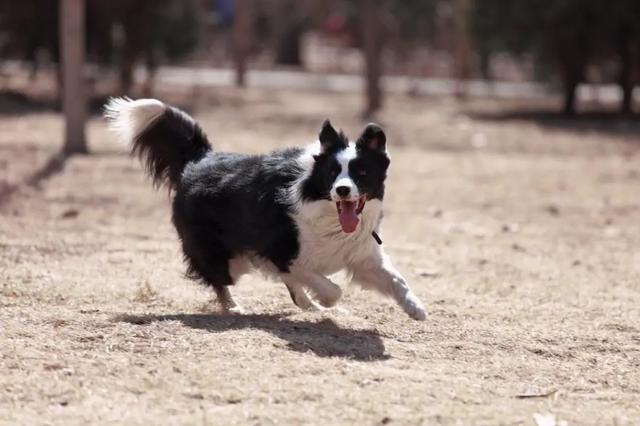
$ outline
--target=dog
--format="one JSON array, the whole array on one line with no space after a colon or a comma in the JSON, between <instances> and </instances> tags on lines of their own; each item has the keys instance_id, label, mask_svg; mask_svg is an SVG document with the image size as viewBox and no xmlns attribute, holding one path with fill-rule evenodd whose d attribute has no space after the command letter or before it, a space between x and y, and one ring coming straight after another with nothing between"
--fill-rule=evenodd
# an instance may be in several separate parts
<instances>
[{"instance_id":1,"label":"dog","mask_svg":"<svg viewBox=\"0 0 640 426\"><path fill-rule=\"evenodd\" d=\"M201 127L187 113L154 99L113 98L105 105L105 116L122 141L128 144L132 153L139 156L156 187L167 186L173 196L172 220L180 239L189 278L200 281L213 289L222 308L229 312L243 312L228 290L240 277L253 269L284 282L295 305L304 310L318 310L333 307L342 296L341 288L326 277L342 270L348 271L354 282L393 298L412 319L425 320L425 308L386 254L379 236L387 170L390 164L385 133L378 124L368 124L355 142L350 142L342 131L337 131L328 120L323 123L316 142L304 148L290 148L263 155L247 155L214 151Z\"/></svg>"}]
</instances>

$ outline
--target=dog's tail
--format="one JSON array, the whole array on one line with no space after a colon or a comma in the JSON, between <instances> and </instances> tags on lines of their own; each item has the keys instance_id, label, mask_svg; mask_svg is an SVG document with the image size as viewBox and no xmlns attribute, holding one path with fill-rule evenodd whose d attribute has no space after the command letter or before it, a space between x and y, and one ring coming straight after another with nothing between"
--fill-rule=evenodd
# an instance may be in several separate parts
<instances>
[{"instance_id":1,"label":"dog's tail","mask_svg":"<svg viewBox=\"0 0 640 426\"><path fill-rule=\"evenodd\" d=\"M171 189L175 189L184 168L189 162L198 160L212 149L205 134L198 124L185 112L154 99L145 99L133 100L126 98L112 98L105 106L104 113L111 127L130 148L131 152L138 155L145 165L148 173L152 178L155 186L167 185Z\"/></svg>"}]
</instances>

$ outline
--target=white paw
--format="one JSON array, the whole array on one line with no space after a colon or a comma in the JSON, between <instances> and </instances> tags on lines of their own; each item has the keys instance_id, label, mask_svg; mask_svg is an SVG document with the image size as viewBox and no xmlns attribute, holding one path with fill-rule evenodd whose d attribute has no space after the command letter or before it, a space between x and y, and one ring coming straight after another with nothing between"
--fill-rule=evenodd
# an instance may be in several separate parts
<instances>
[{"instance_id":1,"label":"white paw","mask_svg":"<svg viewBox=\"0 0 640 426\"><path fill-rule=\"evenodd\" d=\"M426 312L424 307L421 301L414 295L410 293L408 294L402 307L407 314L412 318L419 321L422 321L426 319Z\"/></svg>"},{"instance_id":2,"label":"white paw","mask_svg":"<svg viewBox=\"0 0 640 426\"><path fill-rule=\"evenodd\" d=\"M411 318L412 318L419 321L424 321L426 318L426 312L424 308L422 307L415 307L415 308L412 312L408 312Z\"/></svg>"},{"instance_id":3,"label":"white paw","mask_svg":"<svg viewBox=\"0 0 640 426\"><path fill-rule=\"evenodd\" d=\"M326 309L305 295L304 297L303 297L299 297L301 298L296 297L296 305L301 309L307 311L320 311L324 309Z\"/></svg>"},{"instance_id":4,"label":"white paw","mask_svg":"<svg viewBox=\"0 0 640 426\"><path fill-rule=\"evenodd\" d=\"M242 315L246 314L246 312L241 306L237 305L234 306L225 308L224 307L224 312L229 314L236 315Z\"/></svg>"},{"instance_id":5,"label":"white paw","mask_svg":"<svg viewBox=\"0 0 640 426\"><path fill-rule=\"evenodd\" d=\"M317 294L315 295L318 302L324 307L329 308L335 306L342 296L342 291L339 286L335 285L326 288L321 294Z\"/></svg>"},{"instance_id":6,"label":"white paw","mask_svg":"<svg viewBox=\"0 0 640 426\"><path fill-rule=\"evenodd\" d=\"M335 306L333 309L338 313L342 315L351 315L351 312L347 309L341 306Z\"/></svg>"}]
</instances>

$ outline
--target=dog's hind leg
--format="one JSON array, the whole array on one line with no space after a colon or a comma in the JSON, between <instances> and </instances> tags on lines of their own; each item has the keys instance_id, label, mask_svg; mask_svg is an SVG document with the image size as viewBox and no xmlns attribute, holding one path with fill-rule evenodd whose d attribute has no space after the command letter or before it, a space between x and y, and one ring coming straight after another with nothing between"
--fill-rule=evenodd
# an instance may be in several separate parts
<instances>
[{"instance_id":1,"label":"dog's hind leg","mask_svg":"<svg viewBox=\"0 0 640 426\"><path fill-rule=\"evenodd\" d=\"M321 310L324 308L318 304L309 297L304 288L300 283L295 280L290 276L285 276L283 280L289 292L291 298L294 303L298 307L303 310Z\"/></svg>"},{"instance_id":2,"label":"dog's hind leg","mask_svg":"<svg viewBox=\"0 0 640 426\"><path fill-rule=\"evenodd\" d=\"M230 292L228 284L223 286L214 287L217 297L217 301L221 306L225 312L240 314L244 313L243 309L233 298ZM228 262L228 272L232 283L235 283L243 275L249 271L249 264L245 257L239 256L231 258Z\"/></svg>"},{"instance_id":3,"label":"dog's hind leg","mask_svg":"<svg viewBox=\"0 0 640 426\"><path fill-rule=\"evenodd\" d=\"M217 296L217 301L225 312L237 314L241 314L245 312L244 311L241 306L236 303L231 294L227 286L213 286Z\"/></svg>"},{"instance_id":4,"label":"dog's hind leg","mask_svg":"<svg viewBox=\"0 0 640 426\"><path fill-rule=\"evenodd\" d=\"M302 283L310 289L319 303L324 307L333 307L342 296L342 291L340 287L322 275L314 272L297 269L295 270L292 269L290 273L281 275L284 282L287 283L294 283L301 287L299 283ZM296 302L294 298L294 303Z\"/></svg>"},{"instance_id":5,"label":"dog's hind leg","mask_svg":"<svg viewBox=\"0 0 640 426\"><path fill-rule=\"evenodd\" d=\"M198 255L206 252L189 251L185 250L185 256L188 263L188 267L187 276L193 279L198 279L215 291L217 298L217 302L225 312L234 313L243 313L242 308L236 303L231 294L228 287L234 284L236 280L243 272L243 265L233 259L230 260L218 253L214 255L208 252L206 257Z\"/></svg>"}]
</instances>

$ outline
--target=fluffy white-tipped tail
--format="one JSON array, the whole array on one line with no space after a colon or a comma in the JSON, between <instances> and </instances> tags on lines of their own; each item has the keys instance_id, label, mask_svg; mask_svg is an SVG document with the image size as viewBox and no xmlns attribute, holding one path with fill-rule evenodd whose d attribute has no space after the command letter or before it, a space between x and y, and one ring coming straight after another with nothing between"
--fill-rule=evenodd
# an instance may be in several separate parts
<instances>
[{"instance_id":1,"label":"fluffy white-tipped tail","mask_svg":"<svg viewBox=\"0 0 640 426\"><path fill-rule=\"evenodd\" d=\"M170 188L175 188L179 181L183 170L187 163L201 159L211 148L206 136L198 124L185 112L154 99L147 99L133 100L126 98L113 98L105 106L105 116L109 122L111 129L115 131L123 142L127 144L132 153L139 156L156 185L166 184Z\"/></svg>"},{"instance_id":2,"label":"fluffy white-tipped tail","mask_svg":"<svg viewBox=\"0 0 640 426\"><path fill-rule=\"evenodd\" d=\"M159 100L153 99L143 99L135 100L125 97L119 98L111 98L104 108L104 115L108 120L110 129L118 135L121 141L129 146L131 146L136 138L146 129L150 127L153 123L165 113L167 106Z\"/></svg>"}]
</instances>

